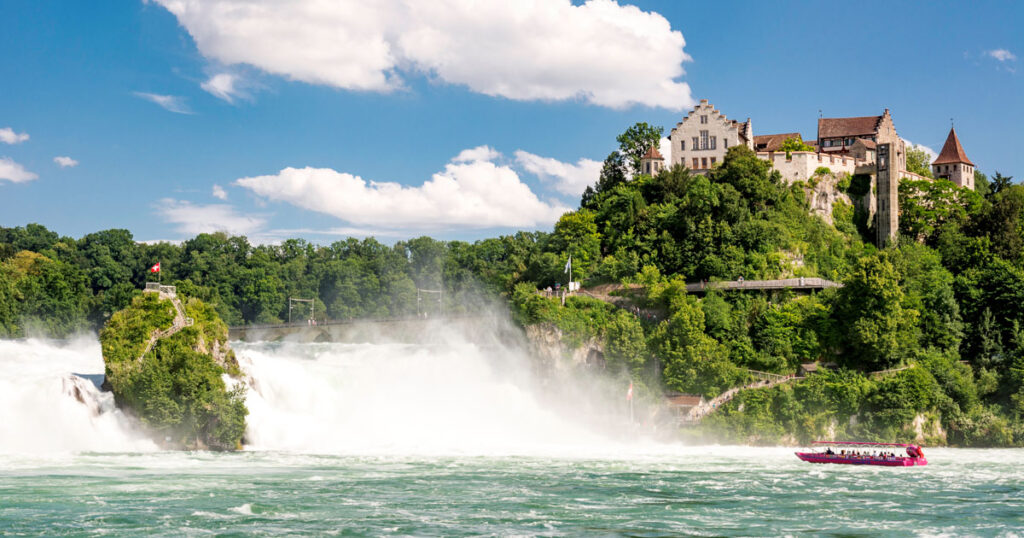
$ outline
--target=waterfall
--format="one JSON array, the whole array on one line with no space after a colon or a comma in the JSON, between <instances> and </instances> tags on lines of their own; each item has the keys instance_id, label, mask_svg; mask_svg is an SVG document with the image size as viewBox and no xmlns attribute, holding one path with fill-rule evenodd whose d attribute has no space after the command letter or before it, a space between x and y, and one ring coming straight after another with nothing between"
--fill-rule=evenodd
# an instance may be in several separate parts
<instances>
[{"instance_id":1,"label":"waterfall","mask_svg":"<svg viewBox=\"0 0 1024 538\"><path fill-rule=\"evenodd\" d=\"M0 407L3 411L3 418L0 422L0 453L38 453L78 451L133 451L154 449L153 444L138 433L133 421L115 408L112 393L99 391L98 384L102 382L104 368L99 344L94 338L65 342L34 340L0 340Z\"/></svg>"},{"instance_id":2,"label":"waterfall","mask_svg":"<svg viewBox=\"0 0 1024 538\"><path fill-rule=\"evenodd\" d=\"M530 379L526 356L506 347L475 344L455 337L430 344L373 343L353 344L320 343L234 344L243 370L249 375L247 441L250 448L325 453L379 453L526 454L583 450L596 444L606 445L608 440L549 406Z\"/></svg>"}]
</instances>

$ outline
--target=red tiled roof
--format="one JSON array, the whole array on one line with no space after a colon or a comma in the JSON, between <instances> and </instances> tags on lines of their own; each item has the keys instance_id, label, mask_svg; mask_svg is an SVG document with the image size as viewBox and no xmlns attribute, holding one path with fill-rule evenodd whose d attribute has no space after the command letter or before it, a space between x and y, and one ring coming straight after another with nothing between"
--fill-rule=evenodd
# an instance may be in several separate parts
<instances>
[{"instance_id":1,"label":"red tiled roof","mask_svg":"<svg viewBox=\"0 0 1024 538\"><path fill-rule=\"evenodd\" d=\"M795 138L802 141L802 136L798 133L781 133L783 134L757 135L754 136L754 147L755 151L762 151L773 152L780 151L783 143L788 139Z\"/></svg>"},{"instance_id":2,"label":"red tiled roof","mask_svg":"<svg viewBox=\"0 0 1024 538\"><path fill-rule=\"evenodd\" d=\"M663 156L660 153L656 147L652 146L649 149L642 158L645 159L651 159L664 160Z\"/></svg>"},{"instance_id":3,"label":"red tiled roof","mask_svg":"<svg viewBox=\"0 0 1024 538\"><path fill-rule=\"evenodd\" d=\"M877 132L878 126L883 116L870 116L866 117L834 118L820 118L818 122L818 139L840 137L859 137L863 135L873 135Z\"/></svg>"},{"instance_id":4,"label":"red tiled roof","mask_svg":"<svg viewBox=\"0 0 1024 538\"><path fill-rule=\"evenodd\" d=\"M968 159L964 150L955 132L955 129L952 128L939 155L932 164L945 164L964 163L973 166L975 165Z\"/></svg>"}]
</instances>

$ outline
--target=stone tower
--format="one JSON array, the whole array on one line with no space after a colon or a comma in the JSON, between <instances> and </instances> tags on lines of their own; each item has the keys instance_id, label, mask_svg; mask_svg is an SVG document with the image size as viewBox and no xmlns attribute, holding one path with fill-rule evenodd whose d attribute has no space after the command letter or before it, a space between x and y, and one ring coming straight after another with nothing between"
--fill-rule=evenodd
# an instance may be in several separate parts
<instances>
[{"instance_id":1,"label":"stone tower","mask_svg":"<svg viewBox=\"0 0 1024 538\"><path fill-rule=\"evenodd\" d=\"M905 143L897 133L888 108L886 108L878 123L876 130L877 153L876 157L877 219L877 246L883 247L897 238L899 231L899 181L906 168L906 154Z\"/></svg>"},{"instance_id":2,"label":"stone tower","mask_svg":"<svg viewBox=\"0 0 1024 538\"><path fill-rule=\"evenodd\" d=\"M895 157L892 143L877 143L876 170L877 209L876 215L877 247L882 248L897 238L899 226L898 185L900 173L898 169L898 161Z\"/></svg>"},{"instance_id":3,"label":"stone tower","mask_svg":"<svg viewBox=\"0 0 1024 538\"><path fill-rule=\"evenodd\" d=\"M935 177L949 180L961 187L974 189L974 174L975 166L968 158L958 138L954 128L952 128L939 155L932 164L932 170Z\"/></svg>"},{"instance_id":4,"label":"stone tower","mask_svg":"<svg viewBox=\"0 0 1024 538\"><path fill-rule=\"evenodd\" d=\"M653 145L644 155L641 159L640 164L640 173L652 176L657 175L664 167L664 159L658 150Z\"/></svg>"}]
</instances>

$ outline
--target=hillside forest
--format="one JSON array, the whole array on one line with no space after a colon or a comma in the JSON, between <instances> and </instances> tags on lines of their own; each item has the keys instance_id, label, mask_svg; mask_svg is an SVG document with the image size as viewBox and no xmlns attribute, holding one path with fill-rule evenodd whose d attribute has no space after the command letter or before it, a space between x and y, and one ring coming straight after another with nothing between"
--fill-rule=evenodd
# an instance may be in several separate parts
<instances>
[{"instance_id":1,"label":"hillside forest","mask_svg":"<svg viewBox=\"0 0 1024 538\"><path fill-rule=\"evenodd\" d=\"M751 371L789 375L814 362L817 373L770 388L744 391L688 434L722 441L758 443L803 442L824 436L881 441L923 436L927 442L969 446L1024 446L1024 187L997 172L991 178L977 172L975 191L941 180L900 183L900 238L883 249L876 248L870 208L864 202L873 187L868 176L831 176L826 169L810 183L787 184L771 166L744 146L731 147L724 161L704 176L676 166L653 176L638 174L640 156L661 137L661 128L638 123L624 133L577 209L562 216L551 231L523 232L471 242L417 238L388 245L371 238L318 245L297 238L270 245L253 245L244 237L205 233L178 244L136 242L129 230L102 230L79 238L63 237L39 224L0 229L0 337L50 336L59 338L99 330L113 314L133 302L159 261L162 281L213 307L227 325L283 322L310 317L308 305L290 307L289 297L312 299L315 318L336 320L469 313L488 308L507 308L518 324L555 326L570 342L599 342L604 352L604 372L633 380L642 398L658 401L666 391L711 396L750 382ZM686 282L823 277L844 285L812 293L710 290L705 294L687 294ZM567 283L565 267L571 255L574 280L621 295L629 308L580 293L562 300L537 291ZM811 210L810 198L823 184L839 193L827 219ZM443 290L440 305L436 296L419 290Z\"/></svg>"}]
</instances>

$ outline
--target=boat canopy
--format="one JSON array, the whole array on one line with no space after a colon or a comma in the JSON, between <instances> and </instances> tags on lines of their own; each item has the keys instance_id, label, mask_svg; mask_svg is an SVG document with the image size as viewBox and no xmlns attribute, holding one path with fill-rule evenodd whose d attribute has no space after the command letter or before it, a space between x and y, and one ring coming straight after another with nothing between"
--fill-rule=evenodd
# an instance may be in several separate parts
<instances>
[{"instance_id":1,"label":"boat canopy","mask_svg":"<svg viewBox=\"0 0 1024 538\"><path fill-rule=\"evenodd\" d=\"M888 446L891 447L916 447L919 445L900 443L876 443L868 442L846 441L815 441L813 445L836 445L853 446L876 447Z\"/></svg>"}]
</instances>

